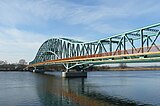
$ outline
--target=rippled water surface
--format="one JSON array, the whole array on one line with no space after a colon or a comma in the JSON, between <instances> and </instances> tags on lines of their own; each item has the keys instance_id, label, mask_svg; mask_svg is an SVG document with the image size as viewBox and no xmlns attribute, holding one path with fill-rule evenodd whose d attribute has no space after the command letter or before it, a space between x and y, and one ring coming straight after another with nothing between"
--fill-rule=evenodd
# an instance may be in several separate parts
<instances>
[{"instance_id":1,"label":"rippled water surface","mask_svg":"<svg viewBox=\"0 0 160 106\"><path fill-rule=\"evenodd\" d=\"M48 73L44 74L40 74L28 72L0 72L0 106L134 106L139 105L143 106L144 105L149 106L151 105L160 106L160 71L113 71L105 72L99 71L97 72L88 72L88 78L75 78L67 79L61 78L59 72Z\"/></svg>"}]
</instances>

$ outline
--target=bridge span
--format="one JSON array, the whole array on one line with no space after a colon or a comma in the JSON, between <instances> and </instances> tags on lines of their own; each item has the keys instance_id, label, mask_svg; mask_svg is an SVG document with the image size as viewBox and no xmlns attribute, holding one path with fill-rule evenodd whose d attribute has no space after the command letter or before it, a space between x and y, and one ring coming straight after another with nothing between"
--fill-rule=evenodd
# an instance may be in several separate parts
<instances>
[{"instance_id":1,"label":"bridge span","mask_svg":"<svg viewBox=\"0 0 160 106\"><path fill-rule=\"evenodd\" d=\"M83 74L82 75L86 76L84 70L94 65L104 64L117 63L127 63L148 62L160 62L160 37L159 39L160 31L160 23L156 24L137 29L119 34L102 39L96 41L86 42L71 39L63 38L53 38L46 41L42 44L37 53L36 56L32 62L30 62L28 68L49 65L56 65L60 64L64 66L66 70L67 71L63 73L65 77L67 73L74 73L69 71L74 69L78 70L76 71ZM75 71L74 74L76 76Z\"/></svg>"}]
</instances>

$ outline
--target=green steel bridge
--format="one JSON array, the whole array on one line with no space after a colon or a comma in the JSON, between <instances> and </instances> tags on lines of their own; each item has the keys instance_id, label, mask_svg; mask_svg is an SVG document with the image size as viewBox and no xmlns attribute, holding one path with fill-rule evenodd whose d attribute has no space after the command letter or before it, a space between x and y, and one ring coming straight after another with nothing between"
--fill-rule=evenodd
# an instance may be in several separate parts
<instances>
[{"instance_id":1,"label":"green steel bridge","mask_svg":"<svg viewBox=\"0 0 160 106\"><path fill-rule=\"evenodd\" d=\"M144 27L130 31L119 34L102 39L96 41L86 42L71 39L63 38L53 38L46 41L42 44L37 53L36 56L32 62L30 62L28 67L35 67L49 65L57 65L59 64L64 66L67 72L69 72L69 70L75 69L78 71L82 71L91 66L96 65L102 64L119 63L127 63L148 62L160 62L160 46L157 44L160 44L160 37L159 39L160 31L160 23Z\"/></svg>"}]
</instances>

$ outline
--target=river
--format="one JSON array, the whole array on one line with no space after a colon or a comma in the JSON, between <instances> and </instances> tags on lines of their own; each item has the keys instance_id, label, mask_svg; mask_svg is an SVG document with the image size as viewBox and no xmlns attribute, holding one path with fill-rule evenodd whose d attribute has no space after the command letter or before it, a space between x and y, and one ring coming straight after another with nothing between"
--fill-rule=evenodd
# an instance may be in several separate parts
<instances>
[{"instance_id":1,"label":"river","mask_svg":"<svg viewBox=\"0 0 160 106\"><path fill-rule=\"evenodd\" d=\"M53 72L42 74L27 72L0 72L0 106L160 106L160 71L102 71L98 71L96 72L88 72L88 78L68 78L70 79L60 77L60 72Z\"/></svg>"}]
</instances>

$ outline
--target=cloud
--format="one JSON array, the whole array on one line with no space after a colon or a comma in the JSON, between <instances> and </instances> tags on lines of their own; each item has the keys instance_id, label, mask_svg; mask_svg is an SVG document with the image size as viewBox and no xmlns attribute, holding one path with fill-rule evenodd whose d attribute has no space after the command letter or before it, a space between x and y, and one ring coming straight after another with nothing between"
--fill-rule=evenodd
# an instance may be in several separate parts
<instances>
[{"instance_id":1,"label":"cloud","mask_svg":"<svg viewBox=\"0 0 160 106\"><path fill-rule=\"evenodd\" d=\"M159 9L160 3L158 0L154 0L150 1L151 0L141 1L137 0L131 1L125 0L121 0L121 2L117 2L117 0L95 0L91 3L84 0L77 0L76 2L73 0L13 0L12 2L9 0L0 0L0 47L3 52L0 53L0 58L5 59L6 56L9 60L13 61L21 57L27 57L28 61L32 59L34 54L36 54L37 50L44 41L53 36L49 36L48 33L52 34L53 33L57 35L53 37L66 37L89 41L90 39L95 40L99 38L106 37L110 36L110 34L114 34L132 29L131 27L139 25L145 23L146 18L152 22L153 17L158 17L153 19L159 20L159 14L154 15ZM59 35L58 31L61 32L65 31L76 33L77 36L73 35L66 35L68 36ZM10 53L12 53L14 59L9 59ZM84 33L78 34L75 32L78 30ZM75 29L71 28L69 30L66 28L71 26L76 28ZM45 33L44 29L48 29ZM95 36L97 35L103 35L101 36ZM142 20L138 22L137 20Z\"/></svg>"},{"instance_id":2,"label":"cloud","mask_svg":"<svg viewBox=\"0 0 160 106\"><path fill-rule=\"evenodd\" d=\"M37 48L37 44L41 43L46 39L48 38L44 36L46 35L43 35L41 34L28 32L14 28L0 28L0 32L1 42L6 45L11 44L14 46L16 46L21 47L21 46L26 48L27 47L31 49L33 49ZM7 43L2 42L4 41Z\"/></svg>"},{"instance_id":3,"label":"cloud","mask_svg":"<svg viewBox=\"0 0 160 106\"><path fill-rule=\"evenodd\" d=\"M14 62L19 60L17 59L26 58L28 62L29 61L32 59L33 59L33 55L36 54L37 51L41 44L47 39L49 39L46 36L38 33L33 33L24 31L14 28L0 28L0 47L2 52L0 52L0 59L7 60L11 61L9 62ZM15 59L12 59L13 58Z\"/></svg>"},{"instance_id":4,"label":"cloud","mask_svg":"<svg viewBox=\"0 0 160 106\"><path fill-rule=\"evenodd\" d=\"M3 0L1 1L0 2L0 11L1 15L0 19L2 24L4 22L6 25L8 21L9 24L25 24L30 23L35 21L36 22L40 20L46 21L51 19L56 20L65 20L72 23L73 24L86 24L101 20L107 17L107 18L111 18L117 16L126 16L127 12L131 9L127 10L125 4L121 6L113 7L108 7L104 4L92 6L81 5L77 4L70 3L62 0L63 1L53 0L55 1L49 0L40 0L42 1L37 0L31 1L33 0L24 0L18 1L20 0L15 0L15 2L11 2L8 0ZM133 6L130 5L132 9Z\"/></svg>"},{"instance_id":5,"label":"cloud","mask_svg":"<svg viewBox=\"0 0 160 106\"><path fill-rule=\"evenodd\" d=\"M23 30L22 30L15 28L4 27L0 27L0 47L2 52L0 52L0 60L7 60L12 63L13 62L18 62L19 60L23 58L27 60L28 62L32 60L36 54L39 48L42 44L45 41L49 39L54 37L55 38L66 37L68 36L58 35L49 35L51 36L41 34L39 33L30 32ZM70 38L75 39L82 40L81 37L74 36L70 36Z\"/></svg>"},{"instance_id":6,"label":"cloud","mask_svg":"<svg viewBox=\"0 0 160 106\"><path fill-rule=\"evenodd\" d=\"M94 1L98 4L90 5L84 5L85 1L73 2L64 0L58 1L60 0L24 0L18 1L20 0L13 0L16 2L10 2L10 0L1 0L0 3L0 12L1 16L0 19L0 23L4 25L11 26L27 25L38 26L40 27L41 25L48 24L48 22L54 22L58 20L71 25L73 24L78 25L84 25L84 27L89 28L91 29L93 25L97 24L101 27L103 27L105 23L107 26L111 26L111 28L112 28L116 27L112 25L110 21L121 19L123 21L124 21L128 18L129 19L131 19L138 16L139 17L143 16L149 13L155 12L159 7L159 3L155 4L154 1L147 1L143 2L143 3L138 0L131 1L123 0L115 5L115 0L111 1L112 0L106 1L104 0ZM96 32L100 30L98 28L98 30L94 28ZM100 32L104 32L103 28ZM150 6L153 5L153 4L154 3L154 6ZM89 4L88 1L87 4Z\"/></svg>"}]
</instances>

